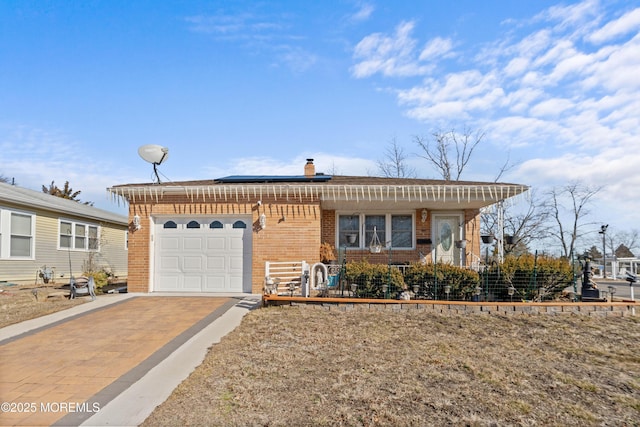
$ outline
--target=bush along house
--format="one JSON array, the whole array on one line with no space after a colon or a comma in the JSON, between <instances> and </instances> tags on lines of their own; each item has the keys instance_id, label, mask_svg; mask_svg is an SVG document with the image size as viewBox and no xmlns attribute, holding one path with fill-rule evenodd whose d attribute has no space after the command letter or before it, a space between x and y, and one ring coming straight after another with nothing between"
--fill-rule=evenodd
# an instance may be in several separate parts
<instances>
[{"instance_id":1,"label":"bush along house","mask_svg":"<svg viewBox=\"0 0 640 427\"><path fill-rule=\"evenodd\" d=\"M128 291L134 292L262 293L275 266L312 266L320 262L320 248L336 248L335 253L350 261L364 259L372 263L442 262L472 267L480 261L480 209L526 192L528 186L515 184L353 176L333 176L317 173L312 159L308 159L301 176L230 176L213 180L117 185L108 189L115 201L123 199L129 206L129 221L132 226L129 238Z\"/></svg>"}]
</instances>

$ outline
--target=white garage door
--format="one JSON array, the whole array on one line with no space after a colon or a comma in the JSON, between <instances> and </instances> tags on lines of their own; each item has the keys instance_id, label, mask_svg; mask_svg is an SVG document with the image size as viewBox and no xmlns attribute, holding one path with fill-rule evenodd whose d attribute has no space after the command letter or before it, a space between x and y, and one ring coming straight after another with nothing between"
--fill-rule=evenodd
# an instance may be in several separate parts
<instances>
[{"instance_id":1,"label":"white garage door","mask_svg":"<svg viewBox=\"0 0 640 427\"><path fill-rule=\"evenodd\" d=\"M155 231L154 280L154 291L205 292L251 292L251 240L252 236L251 218L225 217L190 217L188 218L156 218Z\"/></svg>"}]
</instances>

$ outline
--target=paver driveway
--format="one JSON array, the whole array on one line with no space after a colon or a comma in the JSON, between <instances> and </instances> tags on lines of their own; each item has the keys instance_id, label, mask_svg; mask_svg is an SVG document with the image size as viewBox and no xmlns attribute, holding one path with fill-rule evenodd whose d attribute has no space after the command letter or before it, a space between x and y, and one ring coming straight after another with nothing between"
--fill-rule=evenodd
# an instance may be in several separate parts
<instances>
[{"instance_id":1,"label":"paver driveway","mask_svg":"<svg viewBox=\"0 0 640 427\"><path fill-rule=\"evenodd\" d=\"M88 418L182 344L238 302L235 298L175 296L135 297L72 317L0 342L0 402L5 402L0 417L0 425L50 425L76 416L75 422Z\"/></svg>"}]
</instances>

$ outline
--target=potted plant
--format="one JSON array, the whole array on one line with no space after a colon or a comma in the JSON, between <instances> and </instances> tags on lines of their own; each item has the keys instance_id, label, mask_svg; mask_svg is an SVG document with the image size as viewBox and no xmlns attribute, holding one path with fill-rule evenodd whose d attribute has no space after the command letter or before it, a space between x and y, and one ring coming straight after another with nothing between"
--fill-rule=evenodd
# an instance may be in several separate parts
<instances>
[{"instance_id":1,"label":"potted plant","mask_svg":"<svg viewBox=\"0 0 640 427\"><path fill-rule=\"evenodd\" d=\"M328 264L336 260L335 252L335 248L330 244L326 242L325 242L320 245L320 259L322 263Z\"/></svg>"},{"instance_id":2,"label":"potted plant","mask_svg":"<svg viewBox=\"0 0 640 427\"><path fill-rule=\"evenodd\" d=\"M481 238L483 243L485 244L489 244L493 242L494 238L494 236L490 235L482 235Z\"/></svg>"},{"instance_id":3,"label":"potted plant","mask_svg":"<svg viewBox=\"0 0 640 427\"><path fill-rule=\"evenodd\" d=\"M457 248L459 249L466 248L467 244L467 241L465 240L459 240L455 242L456 249Z\"/></svg>"}]
</instances>

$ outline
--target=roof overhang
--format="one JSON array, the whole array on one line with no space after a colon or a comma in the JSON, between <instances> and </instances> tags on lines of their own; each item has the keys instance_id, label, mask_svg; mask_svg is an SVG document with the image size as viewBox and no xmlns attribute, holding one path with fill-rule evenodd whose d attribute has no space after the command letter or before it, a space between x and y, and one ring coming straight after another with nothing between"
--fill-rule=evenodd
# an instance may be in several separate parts
<instances>
[{"instance_id":1,"label":"roof overhang","mask_svg":"<svg viewBox=\"0 0 640 427\"><path fill-rule=\"evenodd\" d=\"M184 195L192 202L235 203L250 203L265 199L272 199L277 202L316 201L325 209L381 208L391 206L395 209L415 209L419 208L434 209L479 209L522 194L528 191L529 186L514 184L475 183L458 184L454 182L438 184L387 185L379 184L356 184L294 183L261 183L223 184L219 183L203 184L148 184L115 186L108 189L113 198L135 204L142 203L159 203L167 196Z\"/></svg>"},{"instance_id":2,"label":"roof overhang","mask_svg":"<svg viewBox=\"0 0 640 427\"><path fill-rule=\"evenodd\" d=\"M7 184L0 183L0 204L6 203L7 204L29 210L39 210L77 217L98 222L109 223L125 226L129 225L127 217L116 213L104 210L72 200L67 199L28 189Z\"/></svg>"}]
</instances>

